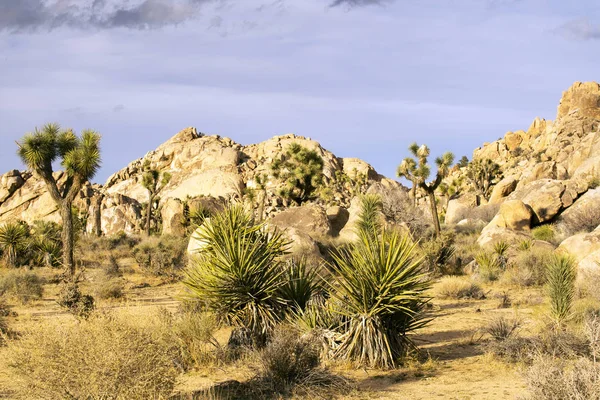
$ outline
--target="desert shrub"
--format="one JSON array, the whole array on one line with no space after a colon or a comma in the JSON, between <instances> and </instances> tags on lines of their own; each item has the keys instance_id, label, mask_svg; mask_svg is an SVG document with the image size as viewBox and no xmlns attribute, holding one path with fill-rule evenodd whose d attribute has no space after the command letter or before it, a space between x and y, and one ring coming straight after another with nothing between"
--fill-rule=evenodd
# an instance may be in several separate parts
<instances>
[{"instance_id":1,"label":"desert shrub","mask_svg":"<svg viewBox=\"0 0 600 400\"><path fill-rule=\"evenodd\" d=\"M503 270L501 262L497 254L487 251L483 250L479 252L475 258L475 260L478 266L478 273L480 278L485 282L492 282L498 280Z\"/></svg>"},{"instance_id":2,"label":"desert shrub","mask_svg":"<svg viewBox=\"0 0 600 400\"><path fill-rule=\"evenodd\" d=\"M163 325L165 338L169 343L174 345L178 354L177 359L177 364L185 370L195 366L200 366L216 361L221 354L221 348L214 335L219 326L217 320L214 315L204 312L189 311L172 314L169 311L162 309L159 314L159 319Z\"/></svg>"},{"instance_id":3,"label":"desert shrub","mask_svg":"<svg viewBox=\"0 0 600 400\"><path fill-rule=\"evenodd\" d=\"M441 278L439 282L434 287L434 292L437 297L442 298L461 299L465 298L480 299L486 298L480 286L469 278L468 277L450 276L446 276Z\"/></svg>"},{"instance_id":4,"label":"desert shrub","mask_svg":"<svg viewBox=\"0 0 600 400\"><path fill-rule=\"evenodd\" d=\"M596 207L591 207L584 210L570 210L568 214L562 214L559 219L556 225L557 234L558 232L564 237L568 237L580 233L592 232L598 225L600 220L600 208Z\"/></svg>"},{"instance_id":5,"label":"desert shrub","mask_svg":"<svg viewBox=\"0 0 600 400\"><path fill-rule=\"evenodd\" d=\"M137 326L135 321L121 317L99 315L88 320L75 323L61 323L49 322L31 327L20 339L10 343L8 349L11 367L24 382L23 389L31 398L44 399L69 398L78 399L156 399L165 398L171 394L178 374L173 362L174 345L164 340L153 331Z\"/></svg>"},{"instance_id":6,"label":"desert shrub","mask_svg":"<svg viewBox=\"0 0 600 400\"><path fill-rule=\"evenodd\" d=\"M553 226L548 224L545 225L542 225L534 228L532 231L532 235L535 240L540 240L550 242L554 241L555 233Z\"/></svg>"},{"instance_id":7,"label":"desert shrub","mask_svg":"<svg viewBox=\"0 0 600 400\"><path fill-rule=\"evenodd\" d=\"M267 230L264 223L256 224L240 205L234 205L215 215L196 233L205 246L201 249L185 271L183 282L191 296L200 300L222 320L238 328L237 334L244 331L250 337L254 345L262 345L280 318L285 302L279 295L284 271L281 260L286 248L287 243L279 233L272 233Z\"/></svg>"},{"instance_id":8,"label":"desert shrub","mask_svg":"<svg viewBox=\"0 0 600 400\"><path fill-rule=\"evenodd\" d=\"M20 271L10 271L0 276L0 295L4 295L12 297L18 300L22 303L27 303L32 300L39 299L42 297L44 290L43 288L44 280L36 274L32 272Z\"/></svg>"},{"instance_id":9,"label":"desert shrub","mask_svg":"<svg viewBox=\"0 0 600 400\"><path fill-rule=\"evenodd\" d=\"M454 254L455 262L458 265L464 266L468 264L475 259L475 257L481 249L476 240L479 235L467 234L456 234L454 246L455 250Z\"/></svg>"},{"instance_id":10,"label":"desert shrub","mask_svg":"<svg viewBox=\"0 0 600 400\"><path fill-rule=\"evenodd\" d=\"M369 193L378 194L381 199L382 211L387 221L397 224L406 224L414 238L422 238L431 224L431 216L425 213L419 208L415 206L413 200L401 189L390 189L385 187L380 183L374 183L369 189Z\"/></svg>"},{"instance_id":11,"label":"desert shrub","mask_svg":"<svg viewBox=\"0 0 600 400\"><path fill-rule=\"evenodd\" d=\"M460 273L461 264L457 265L456 261L453 257L455 252L455 245L454 247L455 236L453 232L445 229L437 238L433 238L420 244L419 250L424 260L424 265L429 272L440 275L456 274Z\"/></svg>"},{"instance_id":12,"label":"desert shrub","mask_svg":"<svg viewBox=\"0 0 600 400\"><path fill-rule=\"evenodd\" d=\"M308 376L316 368L320 365L320 356L319 352L320 348L316 342L307 337L301 338L298 333L293 330L284 328L279 328L263 351L260 358L263 372L263 376L272 381L277 387L284 387L298 383Z\"/></svg>"},{"instance_id":13,"label":"desert shrub","mask_svg":"<svg viewBox=\"0 0 600 400\"><path fill-rule=\"evenodd\" d=\"M161 276L170 279L175 279L179 278L186 263L186 251L187 243L179 238L168 236L162 236L158 238L148 238L133 248L133 254L139 266L145 271L157 276Z\"/></svg>"},{"instance_id":14,"label":"desert shrub","mask_svg":"<svg viewBox=\"0 0 600 400\"><path fill-rule=\"evenodd\" d=\"M600 364L585 358L581 358L573 362L556 358L540 356L536 358L533 364L525 373L525 378L529 392L529 399L533 400L560 399L600 399Z\"/></svg>"},{"instance_id":15,"label":"desert shrub","mask_svg":"<svg viewBox=\"0 0 600 400\"><path fill-rule=\"evenodd\" d=\"M456 217L458 221L465 219L481 220L487 224L495 217L499 210L501 204L494 203L488 204L466 209L459 211Z\"/></svg>"},{"instance_id":16,"label":"desert shrub","mask_svg":"<svg viewBox=\"0 0 600 400\"><path fill-rule=\"evenodd\" d=\"M545 356L567 359L573 359L579 357L586 357L590 355L590 345L586 338L580 333L564 330L549 329L544 331L539 336L521 337L513 333L505 340L489 342L486 347L488 352L508 361L530 364L538 357Z\"/></svg>"},{"instance_id":17,"label":"desert shrub","mask_svg":"<svg viewBox=\"0 0 600 400\"><path fill-rule=\"evenodd\" d=\"M600 272L595 269L587 269L583 270L578 270L578 278L576 282L577 290L579 298L590 297L600 302L600 292L598 289L600 286Z\"/></svg>"},{"instance_id":18,"label":"desert shrub","mask_svg":"<svg viewBox=\"0 0 600 400\"><path fill-rule=\"evenodd\" d=\"M66 309L75 316L80 318L87 319L95 309L95 302L93 296L87 294L83 294L80 290L77 282L64 282L56 302L62 307Z\"/></svg>"},{"instance_id":19,"label":"desert shrub","mask_svg":"<svg viewBox=\"0 0 600 400\"><path fill-rule=\"evenodd\" d=\"M105 277L95 284L95 297L102 299L121 299L124 295L124 287L122 282L118 280L112 279L109 277Z\"/></svg>"},{"instance_id":20,"label":"desert shrub","mask_svg":"<svg viewBox=\"0 0 600 400\"><path fill-rule=\"evenodd\" d=\"M307 261L305 257L293 258L285 263L283 267L284 273L282 277L283 282L279 289L279 296L289 304L295 310L300 309L304 310L313 297L319 294L323 289L321 279L318 274L318 269L307 265Z\"/></svg>"},{"instance_id":21,"label":"desert shrub","mask_svg":"<svg viewBox=\"0 0 600 400\"><path fill-rule=\"evenodd\" d=\"M570 317L572 305L575 293L575 284L576 274L575 263L573 259L567 256L561 255L551 257L547 265L546 276L548 295L550 299L550 308L551 314L555 322L560 325L566 321Z\"/></svg>"},{"instance_id":22,"label":"desert shrub","mask_svg":"<svg viewBox=\"0 0 600 400\"><path fill-rule=\"evenodd\" d=\"M539 286L544 284L546 279L546 266L553 255L553 251L543 248L533 246L530 250L517 252L511 267L510 266L503 277L511 283L521 286Z\"/></svg>"},{"instance_id":23,"label":"desert shrub","mask_svg":"<svg viewBox=\"0 0 600 400\"><path fill-rule=\"evenodd\" d=\"M491 336L494 340L499 341L503 341L508 339L514 335L518 330L521 326L521 321L519 319L515 318L510 319L504 316L499 316L492 319L483 327L483 331Z\"/></svg>"},{"instance_id":24,"label":"desert shrub","mask_svg":"<svg viewBox=\"0 0 600 400\"><path fill-rule=\"evenodd\" d=\"M430 286L429 276L425 273L420 261L416 256L415 248L406 236L401 236L398 232L384 230L376 235L371 235L364 231L359 231L359 241L334 256L335 260L331 265L334 274L329 286L336 303L335 311L347 320L340 343L335 352L336 357L352 361L358 364L386 368L394 367L413 345L408 334L429 322L424 317L424 311L429 299L424 293Z\"/></svg>"},{"instance_id":25,"label":"desert shrub","mask_svg":"<svg viewBox=\"0 0 600 400\"><path fill-rule=\"evenodd\" d=\"M579 323L583 323L591 318L600 317L600 302L596 299L587 297L578 299L573 302L572 311L572 318L574 322Z\"/></svg>"}]
</instances>

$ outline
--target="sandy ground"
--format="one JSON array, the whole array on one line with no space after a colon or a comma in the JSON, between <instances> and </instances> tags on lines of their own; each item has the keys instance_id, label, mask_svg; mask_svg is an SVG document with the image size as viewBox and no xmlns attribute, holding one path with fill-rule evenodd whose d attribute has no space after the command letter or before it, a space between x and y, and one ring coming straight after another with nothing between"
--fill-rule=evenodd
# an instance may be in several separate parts
<instances>
[{"instance_id":1,"label":"sandy ground","mask_svg":"<svg viewBox=\"0 0 600 400\"><path fill-rule=\"evenodd\" d=\"M395 371L356 370L345 368L333 367L334 371L350 378L356 383L357 389L345 397L353 399L514 399L525 393L525 387L517 367L503 363L486 354L483 345L487 339L480 334L480 328L495 315L502 313L513 315L517 312L525 322L532 311L526 304L528 299L539 295L534 291L524 291L513 294L523 303L516 312L514 308L499 309L494 293L488 293L487 300L433 300L431 314L433 321L415 336L415 342L420 346L423 361ZM170 284L128 290L124 302L100 302L100 309L128 308L145 313L160 306L174 309L178 306L179 286ZM43 299L27 306L14 306L18 316L9 319L10 326L17 330L49 318L72 318L55 303L57 291L56 285L48 285ZM197 390L209 387L216 383L233 379L243 381L251 378L254 373L252 369L239 364L235 365L198 371L183 376L180 383L180 390ZM1 347L0 350L0 399L13 398L15 385ZM133 276L126 279L137 284L145 279L138 276ZM227 340L225 333L221 332L221 341Z\"/></svg>"}]
</instances>

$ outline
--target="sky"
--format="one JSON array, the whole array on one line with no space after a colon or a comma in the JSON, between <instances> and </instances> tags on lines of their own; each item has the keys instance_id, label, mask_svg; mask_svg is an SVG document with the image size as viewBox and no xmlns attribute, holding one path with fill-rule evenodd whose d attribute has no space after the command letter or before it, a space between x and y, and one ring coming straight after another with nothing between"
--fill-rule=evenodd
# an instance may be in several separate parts
<instances>
[{"instance_id":1,"label":"sky","mask_svg":"<svg viewBox=\"0 0 600 400\"><path fill-rule=\"evenodd\" d=\"M16 139L50 121L75 130L94 129L102 134L103 166L93 181L102 183L110 175L161 144L182 129L192 125L202 133L226 136L241 144L257 143L279 134L293 133L313 138L339 157L358 157L372 164L378 172L392 178L410 143L429 144L433 157L447 151L471 157L473 149L500 137L510 130L527 129L536 116L554 120L561 93L576 81L600 80L600 2L593 0L235 0L0 0L0 171L25 168L16 155Z\"/></svg>"}]
</instances>

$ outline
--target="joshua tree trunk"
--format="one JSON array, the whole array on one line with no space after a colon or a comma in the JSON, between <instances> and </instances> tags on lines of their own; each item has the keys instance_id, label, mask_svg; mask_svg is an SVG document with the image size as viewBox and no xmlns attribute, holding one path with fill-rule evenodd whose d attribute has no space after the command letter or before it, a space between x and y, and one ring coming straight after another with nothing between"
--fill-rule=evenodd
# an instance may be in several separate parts
<instances>
[{"instance_id":1,"label":"joshua tree trunk","mask_svg":"<svg viewBox=\"0 0 600 400\"><path fill-rule=\"evenodd\" d=\"M153 198L152 194L150 194L148 203L147 207L146 224L146 236L148 236L149 238L151 231L150 233L152 214L152 204L154 199Z\"/></svg>"},{"instance_id":2,"label":"joshua tree trunk","mask_svg":"<svg viewBox=\"0 0 600 400\"><path fill-rule=\"evenodd\" d=\"M413 181L412 182L413 184L411 189L410 191L410 195L409 195L413 203L413 207L417 205L416 196L417 183Z\"/></svg>"},{"instance_id":3,"label":"joshua tree trunk","mask_svg":"<svg viewBox=\"0 0 600 400\"><path fill-rule=\"evenodd\" d=\"M436 237L440 236L441 230L437 209L434 191L427 191L429 200L432 217L435 230L436 234Z\"/></svg>"},{"instance_id":4,"label":"joshua tree trunk","mask_svg":"<svg viewBox=\"0 0 600 400\"><path fill-rule=\"evenodd\" d=\"M73 277L75 273L75 268L73 252L74 242L73 238L74 232L73 233L72 207L72 203L68 201L64 200L61 205L60 209L63 225L62 233L63 255L63 261L64 267L68 270L71 277Z\"/></svg>"},{"instance_id":5,"label":"joshua tree trunk","mask_svg":"<svg viewBox=\"0 0 600 400\"><path fill-rule=\"evenodd\" d=\"M260 196L259 200L258 217L259 222L262 222L264 217L264 212L266 196L266 192L265 190L261 190L259 196Z\"/></svg>"}]
</instances>

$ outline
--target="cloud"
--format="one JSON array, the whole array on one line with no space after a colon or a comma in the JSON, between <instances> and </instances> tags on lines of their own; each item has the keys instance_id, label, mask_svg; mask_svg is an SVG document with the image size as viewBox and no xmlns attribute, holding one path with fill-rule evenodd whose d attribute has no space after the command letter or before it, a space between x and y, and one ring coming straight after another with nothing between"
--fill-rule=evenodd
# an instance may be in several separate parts
<instances>
[{"instance_id":1,"label":"cloud","mask_svg":"<svg viewBox=\"0 0 600 400\"><path fill-rule=\"evenodd\" d=\"M202 5L210 3L218 3L224 0L143 0L130 7L124 2L111 2L104 0L90 0L86 1L68 0L56 0L52 2L45 0L19 0L17 1L0 1L0 31L19 32L28 32L42 30L50 30L61 27L67 27L83 29L88 28L106 29L110 28L153 29L159 28L169 25L176 25L198 16Z\"/></svg>"},{"instance_id":2,"label":"cloud","mask_svg":"<svg viewBox=\"0 0 600 400\"><path fill-rule=\"evenodd\" d=\"M121 112L125 110L125 106L123 104L119 104L113 107L113 112L117 113Z\"/></svg>"},{"instance_id":3,"label":"cloud","mask_svg":"<svg viewBox=\"0 0 600 400\"><path fill-rule=\"evenodd\" d=\"M0 32L5 31L12 33L47 31L62 27L81 29L102 29L123 28L140 30L161 28L167 26L178 25L200 17L202 5L214 4L224 9L233 4L244 4L249 0L138 0L133 2L113 0L0 0ZM344 6L353 7L375 5L381 5L395 0L318 0L328 3L331 7ZM261 0L255 10L259 12L274 8L282 9L293 0ZM212 18L209 23L211 27L219 26L223 20L218 16Z\"/></svg>"},{"instance_id":4,"label":"cloud","mask_svg":"<svg viewBox=\"0 0 600 400\"><path fill-rule=\"evenodd\" d=\"M329 6L333 7L345 5L350 7L359 6L382 5L382 4L390 2L394 0L336 0Z\"/></svg>"},{"instance_id":5,"label":"cloud","mask_svg":"<svg viewBox=\"0 0 600 400\"><path fill-rule=\"evenodd\" d=\"M569 39L574 40L596 40L600 39L600 25L596 25L591 23L588 19L584 18L570 21L559 27L555 31L559 34Z\"/></svg>"}]
</instances>

